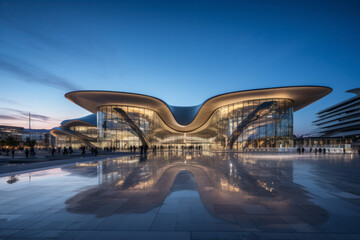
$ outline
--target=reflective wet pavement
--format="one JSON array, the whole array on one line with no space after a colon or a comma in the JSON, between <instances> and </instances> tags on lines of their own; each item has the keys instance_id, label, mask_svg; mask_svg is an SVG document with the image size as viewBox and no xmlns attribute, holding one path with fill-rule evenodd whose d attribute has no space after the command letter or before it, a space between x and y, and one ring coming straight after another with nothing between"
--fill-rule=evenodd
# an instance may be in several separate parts
<instances>
[{"instance_id":1,"label":"reflective wet pavement","mask_svg":"<svg viewBox=\"0 0 360 240\"><path fill-rule=\"evenodd\" d=\"M0 178L0 239L181 239L360 239L360 157L351 155L276 155L196 152L183 153L179 152L150 153L147 157L130 156L96 162L81 163L64 167Z\"/></svg>"}]
</instances>

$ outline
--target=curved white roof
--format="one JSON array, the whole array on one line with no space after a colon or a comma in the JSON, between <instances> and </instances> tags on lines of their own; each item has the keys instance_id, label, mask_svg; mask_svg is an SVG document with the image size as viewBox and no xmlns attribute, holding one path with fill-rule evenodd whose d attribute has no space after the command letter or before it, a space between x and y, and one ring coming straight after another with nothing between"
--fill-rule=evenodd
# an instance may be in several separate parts
<instances>
[{"instance_id":1,"label":"curved white roof","mask_svg":"<svg viewBox=\"0 0 360 240\"><path fill-rule=\"evenodd\" d=\"M192 107L182 107L170 106L160 99L150 96L139 94L122 92L106 91L76 91L65 94L65 97L76 104L93 113L97 112L98 107L109 105L123 105L146 108L150 109L158 113L166 125L177 131L184 132L194 131L204 125L216 109L226 105L244 101L262 99L281 98L294 100L294 110L295 112L329 94L332 90L331 88L322 86L295 86L293 87L286 87L259 89L254 90L240 91L223 94L210 98L200 105Z\"/></svg>"}]
</instances>

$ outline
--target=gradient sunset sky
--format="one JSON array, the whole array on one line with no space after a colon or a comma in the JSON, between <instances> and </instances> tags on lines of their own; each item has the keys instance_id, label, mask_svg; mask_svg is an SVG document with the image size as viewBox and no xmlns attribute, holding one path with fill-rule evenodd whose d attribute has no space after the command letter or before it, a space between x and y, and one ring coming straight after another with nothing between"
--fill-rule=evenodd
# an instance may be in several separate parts
<instances>
[{"instance_id":1,"label":"gradient sunset sky","mask_svg":"<svg viewBox=\"0 0 360 240\"><path fill-rule=\"evenodd\" d=\"M27 117L29 111L33 114L33 128L52 128L65 119L81 117L90 113L64 98L65 93L75 90L107 90L140 93L157 97L172 105L186 106L197 105L214 95L235 91L260 88L305 85L320 85L332 87L334 91L326 97L294 114L294 134L310 133L314 128L311 123L316 117L316 113L324 108L353 96L345 91L360 86L360 1L175 1L34 1L0 0L0 125L28 126Z\"/></svg>"}]
</instances>

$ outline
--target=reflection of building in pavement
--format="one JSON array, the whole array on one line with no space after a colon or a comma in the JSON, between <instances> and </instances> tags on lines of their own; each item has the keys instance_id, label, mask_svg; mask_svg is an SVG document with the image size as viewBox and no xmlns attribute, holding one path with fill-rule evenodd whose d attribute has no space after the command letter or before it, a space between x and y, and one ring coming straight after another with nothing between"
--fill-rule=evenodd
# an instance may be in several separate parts
<instances>
[{"instance_id":1,"label":"reflection of building in pavement","mask_svg":"<svg viewBox=\"0 0 360 240\"><path fill-rule=\"evenodd\" d=\"M293 161L282 161L269 159L253 158L249 155L225 154L205 154L200 157L185 157L202 153L194 151L169 157L149 155L147 162L140 162L132 157L115 160L107 160L99 162L97 168L99 179L99 186L79 193L66 201L68 211L75 212L93 214L100 216L106 216L107 212L102 212L99 202L107 203L107 199L118 206L114 213L124 213L147 212L162 204L169 193L175 179L179 172L184 171L190 172L194 177L202 201L209 212L223 219L231 221L231 214L237 214L235 209L230 215L216 207L220 205L234 206L261 205L275 214L283 214L288 215L297 214L313 214L314 209L320 216L314 219L314 224L326 220L327 216L325 211L311 202L302 188L293 182ZM289 207L293 205L308 206L304 209Z\"/></svg>"}]
</instances>

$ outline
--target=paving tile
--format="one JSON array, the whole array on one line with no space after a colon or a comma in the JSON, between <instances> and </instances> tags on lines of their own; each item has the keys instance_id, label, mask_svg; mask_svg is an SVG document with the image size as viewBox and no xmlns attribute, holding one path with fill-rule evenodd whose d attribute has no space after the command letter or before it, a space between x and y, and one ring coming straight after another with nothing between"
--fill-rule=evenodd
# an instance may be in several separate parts
<instances>
[{"instance_id":1,"label":"paving tile","mask_svg":"<svg viewBox=\"0 0 360 240\"><path fill-rule=\"evenodd\" d=\"M92 240L92 239L96 240L100 239L113 240L111 239L118 240L142 240L146 239L163 240L190 240L190 232L177 232L155 231L71 231L65 233L57 239L62 240L74 239L81 240Z\"/></svg>"},{"instance_id":2,"label":"paving tile","mask_svg":"<svg viewBox=\"0 0 360 240\"><path fill-rule=\"evenodd\" d=\"M328 238L328 239L333 240L359 240L360 238L360 234L326 234Z\"/></svg>"},{"instance_id":3,"label":"paving tile","mask_svg":"<svg viewBox=\"0 0 360 240\"><path fill-rule=\"evenodd\" d=\"M251 220L260 231L267 232L286 232L284 233L291 232L295 232L295 231L292 227L279 217L278 216L260 215L253 215L249 217Z\"/></svg>"},{"instance_id":4,"label":"paving tile","mask_svg":"<svg viewBox=\"0 0 360 240\"><path fill-rule=\"evenodd\" d=\"M151 230L154 231L171 231L175 230L177 222L177 214L164 214L158 213L160 214L157 214L155 219L151 226Z\"/></svg>"},{"instance_id":5,"label":"paving tile","mask_svg":"<svg viewBox=\"0 0 360 240\"><path fill-rule=\"evenodd\" d=\"M0 230L0 238L6 238L11 236L18 232L20 230Z\"/></svg>"},{"instance_id":6,"label":"paving tile","mask_svg":"<svg viewBox=\"0 0 360 240\"><path fill-rule=\"evenodd\" d=\"M243 231L247 231L254 232L260 231L259 230L254 223L250 218L248 215L235 215L235 218L238 224Z\"/></svg>"},{"instance_id":7,"label":"paving tile","mask_svg":"<svg viewBox=\"0 0 360 240\"><path fill-rule=\"evenodd\" d=\"M309 224L305 222L301 219L295 216L280 216L281 218L282 219L292 227L295 231L300 232L307 232L311 233L312 232L318 232L318 230Z\"/></svg>"},{"instance_id":8,"label":"paving tile","mask_svg":"<svg viewBox=\"0 0 360 240\"><path fill-rule=\"evenodd\" d=\"M21 230L11 236L11 239L30 238L28 239L55 239L59 237L64 233L63 231L53 230Z\"/></svg>"},{"instance_id":9,"label":"paving tile","mask_svg":"<svg viewBox=\"0 0 360 240\"><path fill-rule=\"evenodd\" d=\"M176 226L176 230L183 231L202 231L206 232L207 231L211 232L216 231L239 231L243 230L236 224L224 223L204 223L206 222L200 223L196 223L179 222Z\"/></svg>"},{"instance_id":10,"label":"paving tile","mask_svg":"<svg viewBox=\"0 0 360 240\"><path fill-rule=\"evenodd\" d=\"M131 231L140 230L150 230L150 228L156 216L156 214L117 214L106 218L106 219L94 228L97 230L133 230Z\"/></svg>"},{"instance_id":11,"label":"paving tile","mask_svg":"<svg viewBox=\"0 0 360 240\"><path fill-rule=\"evenodd\" d=\"M254 215L255 214L262 215L269 214L267 215L272 214L271 211L264 206L262 205L246 205L241 207L245 213Z\"/></svg>"},{"instance_id":12,"label":"paving tile","mask_svg":"<svg viewBox=\"0 0 360 240\"><path fill-rule=\"evenodd\" d=\"M6 183L7 178L0 178L0 238L21 239L31 238L36 239L169 239L200 239L325 239L359 239L360 211L358 171L360 164L359 158L350 159L345 156L313 156L267 155L248 155L234 159L221 155L209 156L194 159L196 167L192 168L192 160L188 160L185 165L182 160L160 158L152 159L140 166L136 161L131 163L109 162L108 168L103 168L102 178L99 182L97 167L77 167L71 166L35 173L29 183L29 176L20 176L19 181L11 185ZM173 183L167 182L155 190L150 187L132 189L114 185L120 175L124 177L132 176L132 186L140 186L143 181L154 181L154 187L162 176L156 169L165 169L169 164L171 169L176 169ZM268 193L259 182L274 187L274 191ZM217 183L225 177L227 189L222 189ZM229 175L229 160L233 163L232 176ZM126 209L121 207L126 202L133 202ZM151 193L157 196L151 199ZM137 172L132 172L137 165ZM142 203L147 206L142 209Z\"/></svg>"},{"instance_id":13,"label":"paving tile","mask_svg":"<svg viewBox=\"0 0 360 240\"><path fill-rule=\"evenodd\" d=\"M231 240L235 239L240 240L257 240L257 239L252 233L240 232L192 232L191 235L191 239L194 240Z\"/></svg>"}]
</instances>

